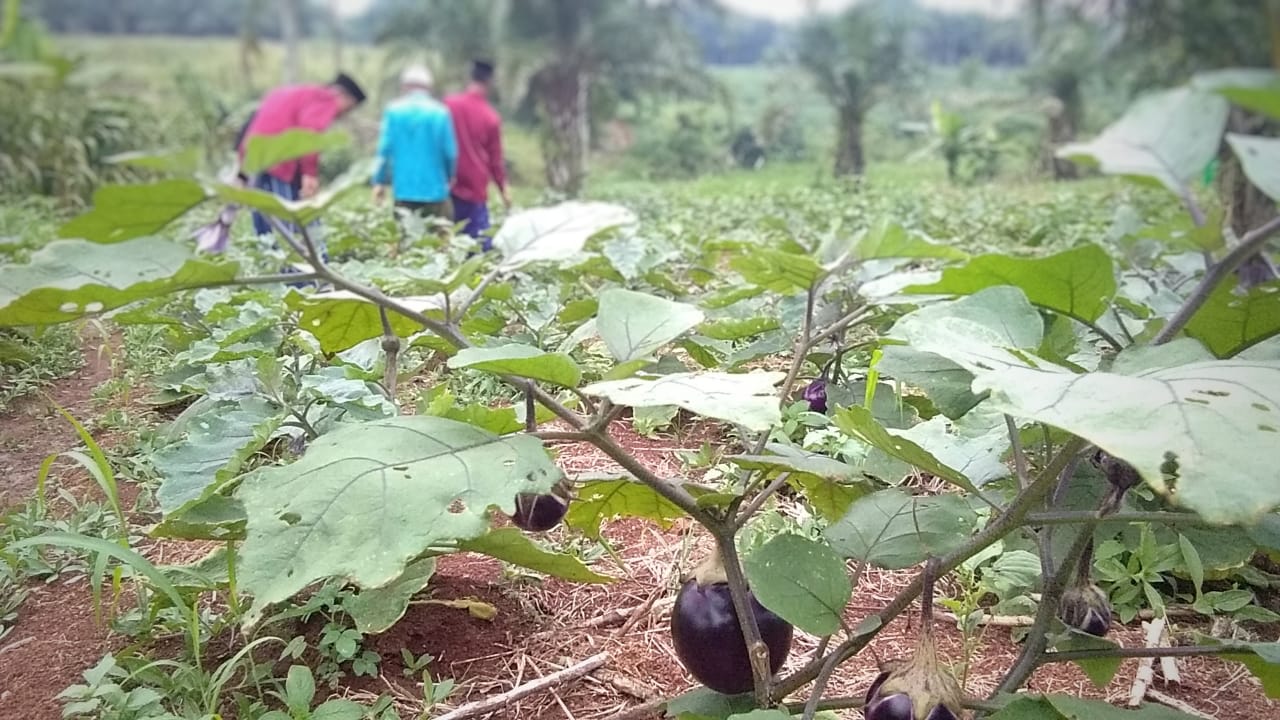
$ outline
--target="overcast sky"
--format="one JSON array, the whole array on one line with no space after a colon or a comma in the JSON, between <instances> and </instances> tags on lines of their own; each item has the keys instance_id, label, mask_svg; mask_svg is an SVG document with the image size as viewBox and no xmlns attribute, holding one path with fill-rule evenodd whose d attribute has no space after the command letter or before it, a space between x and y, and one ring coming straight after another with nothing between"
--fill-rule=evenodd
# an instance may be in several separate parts
<instances>
[{"instance_id":1,"label":"overcast sky","mask_svg":"<svg viewBox=\"0 0 1280 720\"><path fill-rule=\"evenodd\" d=\"M808 0L720 0L723 4L743 12L779 20L791 20L805 15ZM976 11L999 15L1006 15L1016 11L1022 0L920 0L923 5L948 9ZM336 0L345 13L352 15L361 12L370 4L371 0ZM856 0L816 0L816 4L821 11L835 11L847 6Z\"/></svg>"}]
</instances>

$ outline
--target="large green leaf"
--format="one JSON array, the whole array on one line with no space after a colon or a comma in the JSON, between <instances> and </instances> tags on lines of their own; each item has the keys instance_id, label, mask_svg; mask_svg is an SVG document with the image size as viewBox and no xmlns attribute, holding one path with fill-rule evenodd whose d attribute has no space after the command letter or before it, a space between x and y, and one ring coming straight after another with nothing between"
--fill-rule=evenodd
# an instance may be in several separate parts
<instances>
[{"instance_id":1,"label":"large green leaf","mask_svg":"<svg viewBox=\"0 0 1280 720\"><path fill-rule=\"evenodd\" d=\"M1192 716L1162 705L1148 704L1134 710L1118 707L1101 700L1089 700L1063 695L1026 694L1015 697L999 711L989 716L993 720L1194 720Z\"/></svg>"},{"instance_id":2,"label":"large green leaf","mask_svg":"<svg viewBox=\"0 0 1280 720\"><path fill-rule=\"evenodd\" d=\"M152 462L162 482L156 494L162 512L167 514L202 496L208 487L231 479L238 473L245 460L263 446L283 419L283 412L269 403L254 399L239 401L209 401L205 399L192 406L195 414L180 418L185 429L185 438L152 454Z\"/></svg>"},{"instance_id":3,"label":"large green leaf","mask_svg":"<svg viewBox=\"0 0 1280 720\"><path fill-rule=\"evenodd\" d=\"M754 431L765 431L780 423L781 417L775 387L784 377L784 372L757 372L738 374L712 372L678 373L652 378L632 378L594 383L582 389L585 394L607 398L617 405L640 407L675 405L697 414L734 423Z\"/></svg>"},{"instance_id":4,"label":"large green leaf","mask_svg":"<svg viewBox=\"0 0 1280 720\"><path fill-rule=\"evenodd\" d=\"M869 410L863 407L851 406L838 411L831 417L834 424L843 432L897 459L971 492L976 492L974 485L963 473L944 464L913 441L901 435L892 434L876 421Z\"/></svg>"},{"instance_id":5,"label":"large green leaf","mask_svg":"<svg viewBox=\"0 0 1280 720\"><path fill-rule=\"evenodd\" d=\"M968 255L957 248L932 242L919 234L907 231L899 224L888 221L882 221L859 234L854 242L853 251L854 256L862 260L885 258L937 258L953 260L964 260Z\"/></svg>"},{"instance_id":6,"label":"large green leaf","mask_svg":"<svg viewBox=\"0 0 1280 720\"><path fill-rule=\"evenodd\" d=\"M1239 106L1280 119L1280 72L1271 69L1255 68L1230 68L1202 73L1195 76L1192 81L1193 87L1218 93Z\"/></svg>"},{"instance_id":7,"label":"large green leaf","mask_svg":"<svg viewBox=\"0 0 1280 720\"><path fill-rule=\"evenodd\" d=\"M798 291L809 289L822 273L820 265L812 256L785 252L778 250L763 248L752 248L745 254L731 260L730 266L741 274L746 281L777 293L792 294Z\"/></svg>"},{"instance_id":8,"label":"large green leaf","mask_svg":"<svg viewBox=\"0 0 1280 720\"><path fill-rule=\"evenodd\" d=\"M223 284L235 278L239 268L235 263L217 263L196 259L188 248L160 238L149 237L135 239L109 246L82 240L61 240L52 242L32 255L30 264L0 266L0 326L22 326L55 324L114 309L135 301L202 286Z\"/></svg>"},{"instance_id":9,"label":"large green leaf","mask_svg":"<svg viewBox=\"0 0 1280 720\"><path fill-rule=\"evenodd\" d=\"M1218 358L1232 357L1254 345L1280 334L1280 283L1275 281L1254 287L1242 295L1237 292L1237 283L1233 280L1218 285L1205 303L1192 317L1185 329L1186 334L1202 342Z\"/></svg>"},{"instance_id":10,"label":"large green leaf","mask_svg":"<svg viewBox=\"0 0 1280 720\"><path fill-rule=\"evenodd\" d=\"M637 219L632 212L620 206L606 203L573 201L553 206L528 210L514 214L505 221L494 237L492 246L504 256L500 266L507 270L515 270L533 262L569 260L578 255L591 237L608 229L634 225Z\"/></svg>"},{"instance_id":11,"label":"large green leaf","mask_svg":"<svg viewBox=\"0 0 1280 720\"><path fill-rule=\"evenodd\" d=\"M1103 249L1093 243L1042 258L1023 258L997 254L977 256L962 266L944 269L941 281L932 284L908 286L904 291L908 293L939 294L971 294L987 288L1006 285L1020 288L1032 304L1090 322L1097 320L1109 307L1117 288L1111 259Z\"/></svg>"},{"instance_id":12,"label":"large green leaf","mask_svg":"<svg viewBox=\"0 0 1280 720\"><path fill-rule=\"evenodd\" d=\"M726 720L735 714L749 712L755 708L754 699L749 695L727 696L703 687L698 687L666 702L666 717L678 720Z\"/></svg>"},{"instance_id":13,"label":"large green leaf","mask_svg":"<svg viewBox=\"0 0 1280 720\"><path fill-rule=\"evenodd\" d=\"M92 209L63 225L59 230L60 236L66 238L81 238L101 243L115 243L156 233L206 199L204 187L191 180L164 180L153 183L140 185L112 185L101 188L94 193Z\"/></svg>"},{"instance_id":14,"label":"large green leaf","mask_svg":"<svg viewBox=\"0 0 1280 720\"><path fill-rule=\"evenodd\" d=\"M1226 138L1232 149L1241 162L1244 172L1253 184L1273 200L1280 202L1280 138L1270 138L1228 133Z\"/></svg>"},{"instance_id":15,"label":"large green leaf","mask_svg":"<svg viewBox=\"0 0 1280 720\"><path fill-rule=\"evenodd\" d=\"M284 162L300 158L310 154L341 148L350 144L351 140L349 133L339 129L320 132L307 129L295 128L273 135L258 135L248 138L242 163L242 170L249 176L256 175Z\"/></svg>"},{"instance_id":16,"label":"large green leaf","mask_svg":"<svg viewBox=\"0 0 1280 720\"><path fill-rule=\"evenodd\" d=\"M410 563L399 577L382 587L359 590L343 602L343 608L351 617L360 632L370 634L381 633L390 628L403 617L413 596L425 588L436 570L437 562L435 557L426 557Z\"/></svg>"},{"instance_id":17,"label":"large green leaf","mask_svg":"<svg viewBox=\"0 0 1280 720\"><path fill-rule=\"evenodd\" d=\"M890 489L868 495L854 502L845 516L826 530L826 537L835 551L848 558L865 561L886 569L903 569L919 563L932 556L940 556L964 544L975 529L977 515L961 497L948 494L913 498L900 490Z\"/></svg>"},{"instance_id":18,"label":"large green leaf","mask_svg":"<svg viewBox=\"0 0 1280 720\"><path fill-rule=\"evenodd\" d=\"M564 553L547 551L540 547L519 529L515 528L494 529L482 536L459 542L459 549L491 556L503 561L573 582L586 583L612 583L612 578L594 572L575 556Z\"/></svg>"},{"instance_id":19,"label":"large green leaf","mask_svg":"<svg viewBox=\"0 0 1280 720\"><path fill-rule=\"evenodd\" d=\"M989 482L1009 476L1009 470L1002 458L1010 446L1007 427L1002 415L980 411L969 413L955 422L943 417L936 417L903 430L886 429L891 434L913 443L943 466L955 470L975 486L980 488Z\"/></svg>"},{"instance_id":20,"label":"large green leaf","mask_svg":"<svg viewBox=\"0 0 1280 720\"><path fill-rule=\"evenodd\" d=\"M743 564L752 592L762 605L797 627L813 635L824 636L835 633L840 627L843 608L851 597L852 587L843 561L828 546L795 534L777 535L746 557Z\"/></svg>"},{"instance_id":21,"label":"large green leaf","mask_svg":"<svg viewBox=\"0 0 1280 720\"><path fill-rule=\"evenodd\" d=\"M582 371L569 355L561 353L549 353L528 345L510 344L489 348L468 348L461 350L447 361L450 368L471 368L499 374L513 375L571 388L576 387L581 380Z\"/></svg>"},{"instance_id":22,"label":"large green leaf","mask_svg":"<svg viewBox=\"0 0 1280 720\"><path fill-rule=\"evenodd\" d=\"M613 356L621 363L646 358L659 348L677 338L703 321L705 317L701 310L691 305L675 302L651 295L622 289L610 289L600 294L596 328Z\"/></svg>"},{"instance_id":23,"label":"large green leaf","mask_svg":"<svg viewBox=\"0 0 1280 720\"><path fill-rule=\"evenodd\" d=\"M1058 151L1057 156L1097 164L1104 173L1126 176L1143 182L1159 184L1180 195L1189 181L1199 175L1216 154L1225 128L1229 106L1222 97L1184 87L1148 95L1132 105L1123 116L1092 141L1066 145Z\"/></svg>"},{"instance_id":24,"label":"large green leaf","mask_svg":"<svg viewBox=\"0 0 1280 720\"><path fill-rule=\"evenodd\" d=\"M588 482L580 485L577 490L577 498L571 503L565 518L566 525L581 532L589 538L599 540L602 522L624 517L639 517L653 522L663 529L670 528L674 520L686 516L680 508L647 485L631 479L613 479Z\"/></svg>"},{"instance_id":25,"label":"large green leaf","mask_svg":"<svg viewBox=\"0 0 1280 720\"><path fill-rule=\"evenodd\" d=\"M257 471L246 478L236 492L248 512L248 536L244 544L240 584L255 599L245 621L255 622L266 606L286 599L316 580L337 576L365 588L381 587L399 577L408 562L436 544L477 537L487 530L490 505L512 513L516 493L548 491L562 475L537 439L522 435L499 437L472 426L437 417L407 416L347 426L318 438L297 463Z\"/></svg>"},{"instance_id":26,"label":"large green leaf","mask_svg":"<svg viewBox=\"0 0 1280 720\"><path fill-rule=\"evenodd\" d=\"M285 302L292 309L300 312L299 327L315 336L324 353L337 353L351 348L366 340L381 336L383 331L378 305L362 297L346 291L335 291L308 295L292 290L286 297ZM408 337L423 329L420 324L398 313L388 312L388 319L394 332L400 337ZM444 305L442 297L433 296L421 298L401 298L397 300L420 312L425 312L442 309Z\"/></svg>"},{"instance_id":27,"label":"large green leaf","mask_svg":"<svg viewBox=\"0 0 1280 720\"><path fill-rule=\"evenodd\" d=\"M1133 376L1102 372L1079 375L1045 362L1030 368L1022 358L939 327L912 340L924 350L946 354L975 374L974 390L991 392L988 402L997 410L1054 426L1084 438L1133 465L1158 493L1216 523L1248 523L1280 504L1280 486L1273 477L1280 458L1280 362L1233 360L1202 362L1146 371ZM1174 478L1166 478L1166 470L1176 471ZM1242 444L1252 449L1240 453Z\"/></svg>"},{"instance_id":28,"label":"large green leaf","mask_svg":"<svg viewBox=\"0 0 1280 720\"><path fill-rule=\"evenodd\" d=\"M881 348L882 355L876 369L883 375L898 379L925 392L936 408L947 418L954 419L960 418L980 403L982 398L971 391L972 376L968 371L942 356L924 352L908 346L888 345Z\"/></svg>"},{"instance_id":29,"label":"large green leaf","mask_svg":"<svg viewBox=\"0 0 1280 720\"><path fill-rule=\"evenodd\" d=\"M767 317L762 316L747 318L731 318L712 321L701 324L698 329L701 334L711 339L724 341L737 340L755 336L781 327L781 321L776 317Z\"/></svg>"}]
</instances>

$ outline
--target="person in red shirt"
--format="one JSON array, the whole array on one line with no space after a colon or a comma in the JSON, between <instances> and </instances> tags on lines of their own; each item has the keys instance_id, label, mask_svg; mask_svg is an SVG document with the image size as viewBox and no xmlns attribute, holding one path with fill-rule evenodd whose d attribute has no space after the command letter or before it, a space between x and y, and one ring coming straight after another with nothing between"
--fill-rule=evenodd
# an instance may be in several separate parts
<instances>
[{"instance_id":1,"label":"person in red shirt","mask_svg":"<svg viewBox=\"0 0 1280 720\"><path fill-rule=\"evenodd\" d=\"M464 91L447 97L445 101L453 120L458 148L457 174L451 193L455 222L466 222L463 232L474 238L480 238L490 225L487 203L489 185L491 181L496 185L507 209L511 207L501 140L501 118L488 101L494 73L493 64L478 59L473 66L471 82ZM481 244L488 251L493 241L486 236Z\"/></svg>"},{"instance_id":2,"label":"person in red shirt","mask_svg":"<svg viewBox=\"0 0 1280 720\"><path fill-rule=\"evenodd\" d=\"M341 73L329 85L296 85L277 88L266 95L244 131L238 149L242 160L249 140L254 137L275 135L294 129L325 131L337 120L365 101L365 92L350 76ZM297 159L285 161L249 180L255 188L269 192L289 201L314 196L319 188L318 170L319 157L316 152ZM267 218L256 212L253 217L255 229L259 235L272 234L272 228Z\"/></svg>"}]
</instances>

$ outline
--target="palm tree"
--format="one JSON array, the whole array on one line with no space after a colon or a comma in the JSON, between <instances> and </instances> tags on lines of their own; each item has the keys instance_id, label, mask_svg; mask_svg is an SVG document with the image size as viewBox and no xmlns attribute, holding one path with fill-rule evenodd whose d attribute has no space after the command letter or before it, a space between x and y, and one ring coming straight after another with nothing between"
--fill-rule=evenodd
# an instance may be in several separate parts
<instances>
[{"instance_id":1,"label":"palm tree","mask_svg":"<svg viewBox=\"0 0 1280 720\"><path fill-rule=\"evenodd\" d=\"M801 30L797 42L797 60L813 76L819 90L833 106L837 113L838 137L834 171L837 176L861 175L866 167L862 135L866 114L883 98L892 83L905 76L906 60L905 26L898 20L888 17L882 8L873 3L861 3L850 8L837 17L810 20Z\"/></svg>"}]
</instances>

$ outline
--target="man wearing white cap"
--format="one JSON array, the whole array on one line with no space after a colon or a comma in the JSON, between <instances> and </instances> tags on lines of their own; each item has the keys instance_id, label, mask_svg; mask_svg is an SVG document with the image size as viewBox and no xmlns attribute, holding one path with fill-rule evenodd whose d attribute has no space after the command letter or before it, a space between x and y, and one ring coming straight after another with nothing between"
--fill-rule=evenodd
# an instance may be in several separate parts
<instances>
[{"instance_id":1,"label":"man wearing white cap","mask_svg":"<svg viewBox=\"0 0 1280 720\"><path fill-rule=\"evenodd\" d=\"M422 66L411 66L401 74L402 95L388 106L383 116L373 181L373 200L378 205L384 200L388 183L396 206L427 216L436 216L452 220L449 192L456 173L458 151L450 114L444 104L432 97L433 78L429 70Z\"/></svg>"}]
</instances>

